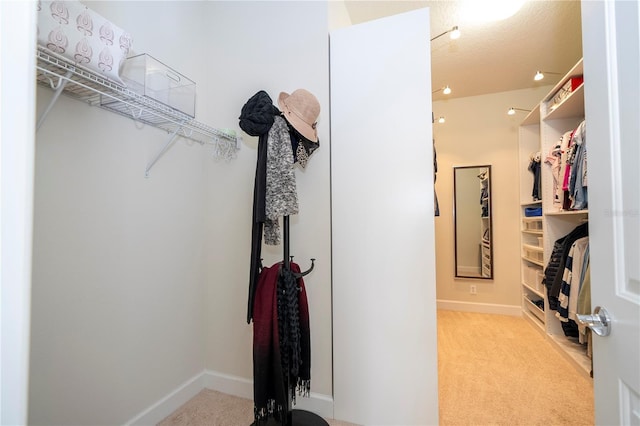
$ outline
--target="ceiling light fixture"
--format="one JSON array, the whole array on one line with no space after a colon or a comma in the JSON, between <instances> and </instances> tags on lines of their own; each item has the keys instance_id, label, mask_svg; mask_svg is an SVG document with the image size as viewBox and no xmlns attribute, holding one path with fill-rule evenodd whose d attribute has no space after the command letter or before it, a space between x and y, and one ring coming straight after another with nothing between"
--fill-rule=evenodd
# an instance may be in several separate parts
<instances>
[{"instance_id":1,"label":"ceiling light fixture","mask_svg":"<svg viewBox=\"0 0 640 426\"><path fill-rule=\"evenodd\" d=\"M451 89L448 85L444 87L431 92L434 94L440 91L441 91L446 95L450 94L452 91Z\"/></svg>"},{"instance_id":2,"label":"ceiling light fixture","mask_svg":"<svg viewBox=\"0 0 640 426\"><path fill-rule=\"evenodd\" d=\"M438 124L439 122L440 124L445 123L445 118L444 116L440 116L438 120Z\"/></svg>"},{"instance_id":3,"label":"ceiling light fixture","mask_svg":"<svg viewBox=\"0 0 640 426\"><path fill-rule=\"evenodd\" d=\"M453 26L452 28L430 39L432 40L429 41L433 41L442 36L448 33L451 33L450 36L451 39L457 39L459 38L461 34L459 29L458 26Z\"/></svg>"},{"instance_id":4,"label":"ceiling light fixture","mask_svg":"<svg viewBox=\"0 0 640 426\"><path fill-rule=\"evenodd\" d=\"M516 111L531 112L531 110L518 108L512 107L508 110L507 114L510 115L515 115Z\"/></svg>"},{"instance_id":5,"label":"ceiling light fixture","mask_svg":"<svg viewBox=\"0 0 640 426\"><path fill-rule=\"evenodd\" d=\"M544 79L545 74L553 74L560 75L561 73L545 71L544 72L540 71L536 71L534 78L535 81L539 81L543 79Z\"/></svg>"}]
</instances>

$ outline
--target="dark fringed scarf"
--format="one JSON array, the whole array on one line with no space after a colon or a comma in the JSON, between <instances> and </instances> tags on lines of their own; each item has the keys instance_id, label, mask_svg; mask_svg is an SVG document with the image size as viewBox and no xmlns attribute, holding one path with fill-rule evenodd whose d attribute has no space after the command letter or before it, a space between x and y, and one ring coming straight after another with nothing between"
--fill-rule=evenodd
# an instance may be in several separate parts
<instances>
[{"instance_id":1,"label":"dark fringed scarf","mask_svg":"<svg viewBox=\"0 0 640 426\"><path fill-rule=\"evenodd\" d=\"M291 398L294 405L296 393L309 397L310 385L310 345L309 316L306 292L303 279L294 277L293 272L300 272L299 266L291 262L291 270L285 270L279 263L262 270L257 285L253 310L254 338L253 360L254 364L254 414L256 422L266 421L271 414L277 419L282 419L290 407L287 392L287 373Z\"/></svg>"}]
</instances>

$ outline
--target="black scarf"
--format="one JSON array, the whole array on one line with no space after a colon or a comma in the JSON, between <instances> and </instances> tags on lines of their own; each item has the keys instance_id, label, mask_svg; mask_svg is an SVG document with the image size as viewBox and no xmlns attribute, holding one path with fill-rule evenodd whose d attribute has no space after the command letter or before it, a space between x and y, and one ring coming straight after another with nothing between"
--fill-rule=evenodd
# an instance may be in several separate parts
<instances>
[{"instance_id":1,"label":"black scarf","mask_svg":"<svg viewBox=\"0 0 640 426\"><path fill-rule=\"evenodd\" d=\"M253 203L252 236L250 268L250 276L247 315L247 323L250 323L253 315L253 301L259 272L262 241L262 235L265 217L266 172L267 164L267 141L268 133L273 124L275 116L280 114L279 110L274 106L270 97L265 91L259 91L249 99L242 108L239 120L241 129L250 135L259 137L256 172L254 184Z\"/></svg>"}]
</instances>

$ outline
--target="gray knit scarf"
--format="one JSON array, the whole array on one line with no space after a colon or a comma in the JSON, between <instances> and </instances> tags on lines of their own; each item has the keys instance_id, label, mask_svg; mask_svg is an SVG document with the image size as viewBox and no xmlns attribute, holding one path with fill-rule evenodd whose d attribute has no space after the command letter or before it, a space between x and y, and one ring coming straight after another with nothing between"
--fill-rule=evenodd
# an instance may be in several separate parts
<instances>
[{"instance_id":1,"label":"gray knit scarf","mask_svg":"<svg viewBox=\"0 0 640 426\"><path fill-rule=\"evenodd\" d=\"M265 208L266 217L264 229L264 240L267 245L276 245L280 243L279 217L292 215L298 213L298 203L295 176L293 167L294 159L288 127L284 118L276 116L273 124L268 133L267 146L267 162Z\"/></svg>"}]
</instances>

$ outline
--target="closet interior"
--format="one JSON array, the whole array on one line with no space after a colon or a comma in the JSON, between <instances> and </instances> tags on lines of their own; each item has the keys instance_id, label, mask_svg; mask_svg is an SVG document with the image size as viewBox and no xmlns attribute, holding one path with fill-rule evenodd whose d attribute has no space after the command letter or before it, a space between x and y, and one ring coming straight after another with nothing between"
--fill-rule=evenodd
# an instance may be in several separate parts
<instances>
[{"instance_id":1,"label":"closet interior","mask_svg":"<svg viewBox=\"0 0 640 426\"><path fill-rule=\"evenodd\" d=\"M586 151L583 68L581 59L552 89L521 123L519 129L519 154L521 221L521 279L523 316L538 329L586 376L592 376L592 365L590 355L590 332L577 321L576 314L590 313L588 229Z\"/></svg>"}]
</instances>

